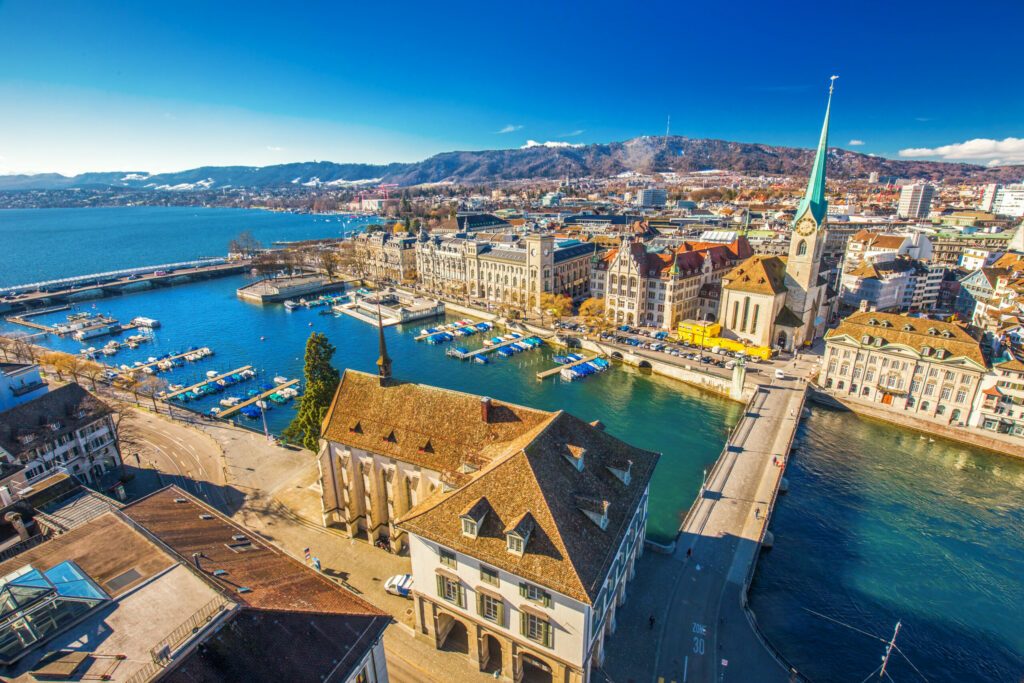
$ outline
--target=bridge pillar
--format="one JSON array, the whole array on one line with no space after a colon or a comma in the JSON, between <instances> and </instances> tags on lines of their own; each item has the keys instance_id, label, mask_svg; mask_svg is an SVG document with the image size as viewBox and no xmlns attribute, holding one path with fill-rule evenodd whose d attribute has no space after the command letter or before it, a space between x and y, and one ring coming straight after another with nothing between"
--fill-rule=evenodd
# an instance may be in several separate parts
<instances>
[{"instance_id":1,"label":"bridge pillar","mask_svg":"<svg viewBox=\"0 0 1024 683\"><path fill-rule=\"evenodd\" d=\"M737 360L732 373L732 381L730 389L730 398L739 401L743 401L743 393L745 382L746 368L742 358Z\"/></svg>"}]
</instances>

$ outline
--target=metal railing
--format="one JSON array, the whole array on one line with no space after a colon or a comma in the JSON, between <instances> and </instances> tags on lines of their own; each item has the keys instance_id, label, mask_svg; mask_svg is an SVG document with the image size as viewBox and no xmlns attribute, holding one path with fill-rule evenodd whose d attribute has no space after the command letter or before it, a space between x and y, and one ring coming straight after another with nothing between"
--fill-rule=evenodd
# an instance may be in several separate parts
<instances>
[{"instance_id":1,"label":"metal railing","mask_svg":"<svg viewBox=\"0 0 1024 683\"><path fill-rule=\"evenodd\" d=\"M197 633L207 624L213 621L215 617L227 608L228 604L226 599L218 596L210 601L158 642L150 651L153 661L158 664L164 666L170 661L171 655L175 649L193 635Z\"/></svg>"},{"instance_id":2,"label":"metal railing","mask_svg":"<svg viewBox=\"0 0 1024 683\"><path fill-rule=\"evenodd\" d=\"M41 534L37 534L15 544L7 548L0 552L0 562L10 559L44 542L48 538Z\"/></svg>"},{"instance_id":3,"label":"metal railing","mask_svg":"<svg viewBox=\"0 0 1024 683\"><path fill-rule=\"evenodd\" d=\"M212 257L183 262L136 267L86 275L63 278L11 286L3 288L0 292L5 293L17 293L25 291L33 291L45 286L62 285L73 286L77 283L88 284L99 279L124 276L148 274L160 270L223 265L228 263L228 259L224 257Z\"/></svg>"},{"instance_id":4,"label":"metal railing","mask_svg":"<svg viewBox=\"0 0 1024 683\"><path fill-rule=\"evenodd\" d=\"M157 663L152 661L146 663L138 670L125 680L125 683L146 683L156 677L159 673L163 671L164 667Z\"/></svg>"}]
</instances>

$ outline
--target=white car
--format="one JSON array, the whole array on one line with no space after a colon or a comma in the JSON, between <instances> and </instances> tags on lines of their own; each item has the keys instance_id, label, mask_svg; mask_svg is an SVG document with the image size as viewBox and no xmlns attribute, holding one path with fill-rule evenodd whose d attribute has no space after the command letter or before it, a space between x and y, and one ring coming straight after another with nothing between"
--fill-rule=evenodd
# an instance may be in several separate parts
<instances>
[{"instance_id":1,"label":"white car","mask_svg":"<svg viewBox=\"0 0 1024 683\"><path fill-rule=\"evenodd\" d=\"M781 380L782 380L786 379L786 376L782 369L776 369L774 373L775 378Z\"/></svg>"},{"instance_id":2,"label":"white car","mask_svg":"<svg viewBox=\"0 0 1024 683\"><path fill-rule=\"evenodd\" d=\"M384 584L384 590L389 593L402 597L409 597L413 586L413 576L410 574L402 574L390 577Z\"/></svg>"}]
</instances>

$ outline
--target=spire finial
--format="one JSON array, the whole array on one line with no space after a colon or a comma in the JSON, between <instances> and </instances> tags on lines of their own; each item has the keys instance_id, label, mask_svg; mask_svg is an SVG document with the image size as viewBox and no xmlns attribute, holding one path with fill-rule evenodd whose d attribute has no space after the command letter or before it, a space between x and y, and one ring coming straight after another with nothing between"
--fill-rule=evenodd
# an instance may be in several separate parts
<instances>
[{"instance_id":1,"label":"spire finial","mask_svg":"<svg viewBox=\"0 0 1024 683\"><path fill-rule=\"evenodd\" d=\"M382 384L391 378L392 362L387 352L384 332L383 328L380 301L380 293L378 293L377 308L379 339L379 348L380 354L377 362L379 379Z\"/></svg>"},{"instance_id":2,"label":"spire finial","mask_svg":"<svg viewBox=\"0 0 1024 683\"><path fill-rule=\"evenodd\" d=\"M824 120L819 141L805 194L796 212L795 219L799 220L809 210L816 222L821 225L827 213L827 201L825 197L827 152L831 102L837 75L832 75L830 79L829 92Z\"/></svg>"}]
</instances>

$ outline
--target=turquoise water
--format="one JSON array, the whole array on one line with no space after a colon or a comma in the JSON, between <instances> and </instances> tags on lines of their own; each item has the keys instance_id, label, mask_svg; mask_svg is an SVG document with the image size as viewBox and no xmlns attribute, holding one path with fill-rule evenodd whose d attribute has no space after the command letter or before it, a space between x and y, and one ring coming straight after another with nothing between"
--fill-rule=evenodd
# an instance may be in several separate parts
<instances>
[{"instance_id":1,"label":"turquoise water","mask_svg":"<svg viewBox=\"0 0 1024 683\"><path fill-rule=\"evenodd\" d=\"M777 543L759 564L750 600L769 638L814 681L861 681L878 663L882 643L805 611L809 609L885 638L898 618L904 620L899 645L931 681L1019 681L1024 673L1024 512L1024 463L955 446L849 416L815 409L800 433L801 444L787 473L792 491L781 500L772 526ZM552 366L549 350L532 351L482 366L447 359L442 348L412 341L420 325L387 329L387 342L399 377L548 409L564 408L587 420L602 419L609 431L637 445L664 453L652 483L650 533L653 538L671 537L699 487L702 470L715 460L729 428L739 419L740 406L676 383L620 367L576 383L535 380L535 371ZM109 312L123 321L142 315L162 320L154 342L107 359L118 364L207 344L217 355L164 376L177 383L201 380L209 369L224 371L251 363L266 381L277 375L300 377L304 342L311 330L324 331L338 348L335 365L373 371L377 353L375 328L351 318L318 315L319 308L288 313L280 306L260 307L238 301L234 290L247 280L238 276L78 304L81 309ZM25 275L24 264L42 253L48 277L220 253L232 235L249 226L265 241L337 234L337 224L316 222L311 216L195 209L125 210L107 214L117 234L131 233L137 217L154 211L163 227L128 260L116 261L102 237L56 246L49 235L36 244L16 242L17 262L4 255L3 264L21 270L10 282L44 278ZM191 235L209 246L185 245L190 253L167 252L164 246L183 247L167 236L177 215L183 216L182 232L194 233L194 225L229 225L222 233ZM88 220L68 215L104 210L0 212L0 230L10 230L10 215L52 216L57 224L34 232L45 235ZM292 416L291 407L276 407L268 413L270 428L278 432ZM921 680L905 662L897 661L892 670L895 681ZM83 344L53 337L43 343L78 353ZM68 252L89 268L64 270ZM224 395L191 405L207 410ZM261 234L248 218L267 221Z\"/></svg>"},{"instance_id":2,"label":"turquoise water","mask_svg":"<svg viewBox=\"0 0 1024 683\"><path fill-rule=\"evenodd\" d=\"M396 377L475 393L544 409L565 409L587 420L601 419L609 431L637 445L664 453L651 494L652 535L671 538L678 527L680 511L688 507L700 485L701 471L716 459L730 427L738 418L740 406L673 382L627 369L609 372L570 384L556 377L538 383L535 372L554 366L549 349L538 349L482 365L446 358L444 346L430 346L413 338L426 323L387 328L386 337ZM187 404L205 413L227 395L244 395L244 391L276 376L301 377L304 343L311 331L323 331L337 348L335 366L374 371L378 352L376 328L348 316L318 315L322 308L288 312L280 305L263 307L238 300L234 290L248 280L242 275L77 304L79 309L107 313L124 322L141 315L161 321L153 342L103 358L110 364L125 364L197 346L210 346L216 355L160 375L173 384L189 384L203 380L208 370L224 372L249 364L258 369L262 378L223 393ZM106 338L80 343L69 338L51 337L41 342L56 349L77 353L85 346L103 347ZM267 414L270 429L278 433L291 420L294 406L274 406ZM67 310L34 318L43 323L64 320ZM262 428L261 422L235 418L251 427ZM478 347L480 336L462 343ZM20 329L4 322L3 330Z\"/></svg>"},{"instance_id":3,"label":"turquoise water","mask_svg":"<svg viewBox=\"0 0 1024 683\"><path fill-rule=\"evenodd\" d=\"M366 221L347 222L338 217L223 208L157 207L118 207L86 209L22 209L0 211L0 242L3 246L3 266L0 270L0 287L141 266L178 262L226 254L228 242L242 231L248 230L266 245L275 240L289 241L338 236L342 230L350 230Z\"/></svg>"},{"instance_id":4,"label":"turquoise water","mask_svg":"<svg viewBox=\"0 0 1024 683\"><path fill-rule=\"evenodd\" d=\"M846 414L816 408L800 429L799 446L786 472L791 491L781 498L773 519L774 548L761 556L750 601L766 634L794 665L814 681L861 681L878 666L884 643L811 613L815 612L888 640L898 619L903 621L897 644L928 681L1015 682L1024 674L1024 462L938 440L931 442L911 432ZM903 657L896 656L889 670L895 681L923 681Z\"/></svg>"}]
</instances>

